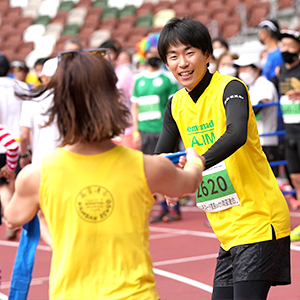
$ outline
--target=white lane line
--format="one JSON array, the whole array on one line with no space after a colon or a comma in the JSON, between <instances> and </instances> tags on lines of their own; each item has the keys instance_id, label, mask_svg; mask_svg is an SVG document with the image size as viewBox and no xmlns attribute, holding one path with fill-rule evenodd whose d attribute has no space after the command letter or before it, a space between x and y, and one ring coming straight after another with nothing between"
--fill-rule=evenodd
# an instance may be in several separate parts
<instances>
[{"instance_id":1,"label":"white lane line","mask_svg":"<svg viewBox=\"0 0 300 300\"><path fill-rule=\"evenodd\" d=\"M181 282L198 288L208 292L211 293L212 293L213 287L197 281L191 279L177 274L162 270L155 268L153 268L154 273L161 276L165 277Z\"/></svg>"},{"instance_id":2,"label":"white lane line","mask_svg":"<svg viewBox=\"0 0 300 300\"><path fill-rule=\"evenodd\" d=\"M8 241L4 240L0 240L0 245L5 246L12 247L16 247L16 249L19 245L19 242ZM43 245L38 245L37 247L37 251L38 250L48 251L51 252L51 248L47 246Z\"/></svg>"},{"instance_id":3,"label":"white lane line","mask_svg":"<svg viewBox=\"0 0 300 300\"><path fill-rule=\"evenodd\" d=\"M171 264L183 263L195 261L204 260L208 259L217 258L218 254L216 253L217 254L212 254L196 256L184 258L168 260L156 262L153 263L154 266L170 265Z\"/></svg>"},{"instance_id":4,"label":"white lane line","mask_svg":"<svg viewBox=\"0 0 300 300\"><path fill-rule=\"evenodd\" d=\"M32 278L30 285L30 286L35 285L41 285L45 283L49 282L49 277L42 277L40 278ZM9 289L11 284L10 280L9 282L3 282L1 285L1 289Z\"/></svg>"},{"instance_id":5,"label":"white lane line","mask_svg":"<svg viewBox=\"0 0 300 300\"><path fill-rule=\"evenodd\" d=\"M149 238L150 238L150 240L156 239L160 239L165 238L174 237L178 236L178 234L172 233L164 233L160 234L151 234Z\"/></svg>"},{"instance_id":6,"label":"white lane line","mask_svg":"<svg viewBox=\"0 0 300 300\"><path fill-rule=\"evenodd\" d=\"M8 296L2 293L0 293L0 300L8 300Z\"/></svg>"},{"instance_id":7,"label":"white lane line","mask_svg":"<svg viewBox=\"0 0 300 300\"><path fill-rule=\"evenodd\" d=\"M292 244L291 245L291 250L300 251L300 246L299 246Z\"/></svg>"},{"instance_id":8,"label":"white lane line","mask_svg":"<svg viewBox=\"0 0 300 300\"><path fill-rule=\"evenodd\" d=\"M155 232L173 233L179 235L186 235L199 236L203 237L216 238L216 236L214 233L197 231L189 230L173 229L169 228L157 227L151 226L149 227L151 232Z\"/></svg>"},{"instance_id":9,"label":"white lane line","mask_svg":"<svg viewBox=\"0 0 300 300\"><path fill-rule=\"evenodd\" d=\"M300 212L290 212L290 216L293 217L300 217Z\"/></svg>"}]
</instances>

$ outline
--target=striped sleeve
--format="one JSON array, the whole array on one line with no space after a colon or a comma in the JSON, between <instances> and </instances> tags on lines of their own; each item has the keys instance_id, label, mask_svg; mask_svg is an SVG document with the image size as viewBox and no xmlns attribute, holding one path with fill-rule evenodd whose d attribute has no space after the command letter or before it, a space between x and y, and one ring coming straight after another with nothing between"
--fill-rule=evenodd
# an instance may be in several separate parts
<instances>
[{"instance_id":1,"label":"striped sleeve","mask_svg":"<svg viewBox=\"0 0 300 300\"><path fill-rule=\"evenodd\" d=\"M11 171L15 171L18 162L19 154L18 149L19 151L19 146L17 142L13 139L10 133L8 133L6 129L0 124L0 141L2 145L6 148L6 164L9 170Z\"/></svg>"}]
</instances>

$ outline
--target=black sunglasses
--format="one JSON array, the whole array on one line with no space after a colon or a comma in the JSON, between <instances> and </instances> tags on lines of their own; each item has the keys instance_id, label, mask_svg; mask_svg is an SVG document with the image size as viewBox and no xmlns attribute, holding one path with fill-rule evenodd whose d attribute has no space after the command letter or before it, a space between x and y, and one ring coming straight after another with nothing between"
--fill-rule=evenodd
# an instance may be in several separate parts
<instances>
[{"instance_id":1,"label":"black sunglasses","mask_svg":"<svg viewBox=\"0 0 300 300\"><path fill-rule=\"evenodd\" d=\"M59 52L57 56L58 58L58 63L60 62L63 57L74 56L76 53L81 52L90 53L101 56L105 57L105 56L107 57L113 71L114 71L114 68L111 61L110 57L109 52L107 49L99 48L91 48L91 49L73 50L63 51Z\"/></svg>"}]
</instances>

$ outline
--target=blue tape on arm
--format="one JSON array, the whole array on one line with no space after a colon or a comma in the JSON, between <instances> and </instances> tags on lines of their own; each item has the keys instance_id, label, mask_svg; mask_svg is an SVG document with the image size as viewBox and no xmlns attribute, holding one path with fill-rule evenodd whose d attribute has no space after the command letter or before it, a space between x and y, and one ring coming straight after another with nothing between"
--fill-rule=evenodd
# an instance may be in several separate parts
<instances>
[{"instance_id":1,"label":"blue tape on arm","mask_svg":"<svg viewBox=\"0 0 300 300\"><path fill-rule=\"evenodd\" d=\"M174 164L177 164L179 162L179 158L182 156L186 156L186 155L185 151L181 151L183 152L178 152L171 154L165 156L170 159Z\"/></svg>"}]
</instances>

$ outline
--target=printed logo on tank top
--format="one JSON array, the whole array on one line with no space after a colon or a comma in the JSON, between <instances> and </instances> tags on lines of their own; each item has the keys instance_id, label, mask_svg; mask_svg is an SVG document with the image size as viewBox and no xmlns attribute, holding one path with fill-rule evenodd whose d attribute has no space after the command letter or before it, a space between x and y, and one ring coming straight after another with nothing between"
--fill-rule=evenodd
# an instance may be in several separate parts
<instances>
[{"instance_id":1,"label":"printed logo on tank top","mask_svg":"<svg viewBox=\"0 0 300 300\"><path fill-rule=\"evenodd\" d=\"M189 142L191 146L192 147L196 146L211 145L215 142L214 127L213 119L209 121L209 122L197 125L195 125L187 127L187 133L189 138Z\"/></svg>"},{"instance_id":2,"label":"printed logo on tank top","mask_svg":"<svg viewBox=\"0 0 300 300\"><path fill-rule=\"evenodd\" d=\"M80 191L76 197L75 206L76 204L76 210L79 216L85 221L93 223L98 223L103 221L107 219L112 213L114 206L114 200L111 193L104 187L94 185L86 187Z\"/></svg>"}]
</instances>

